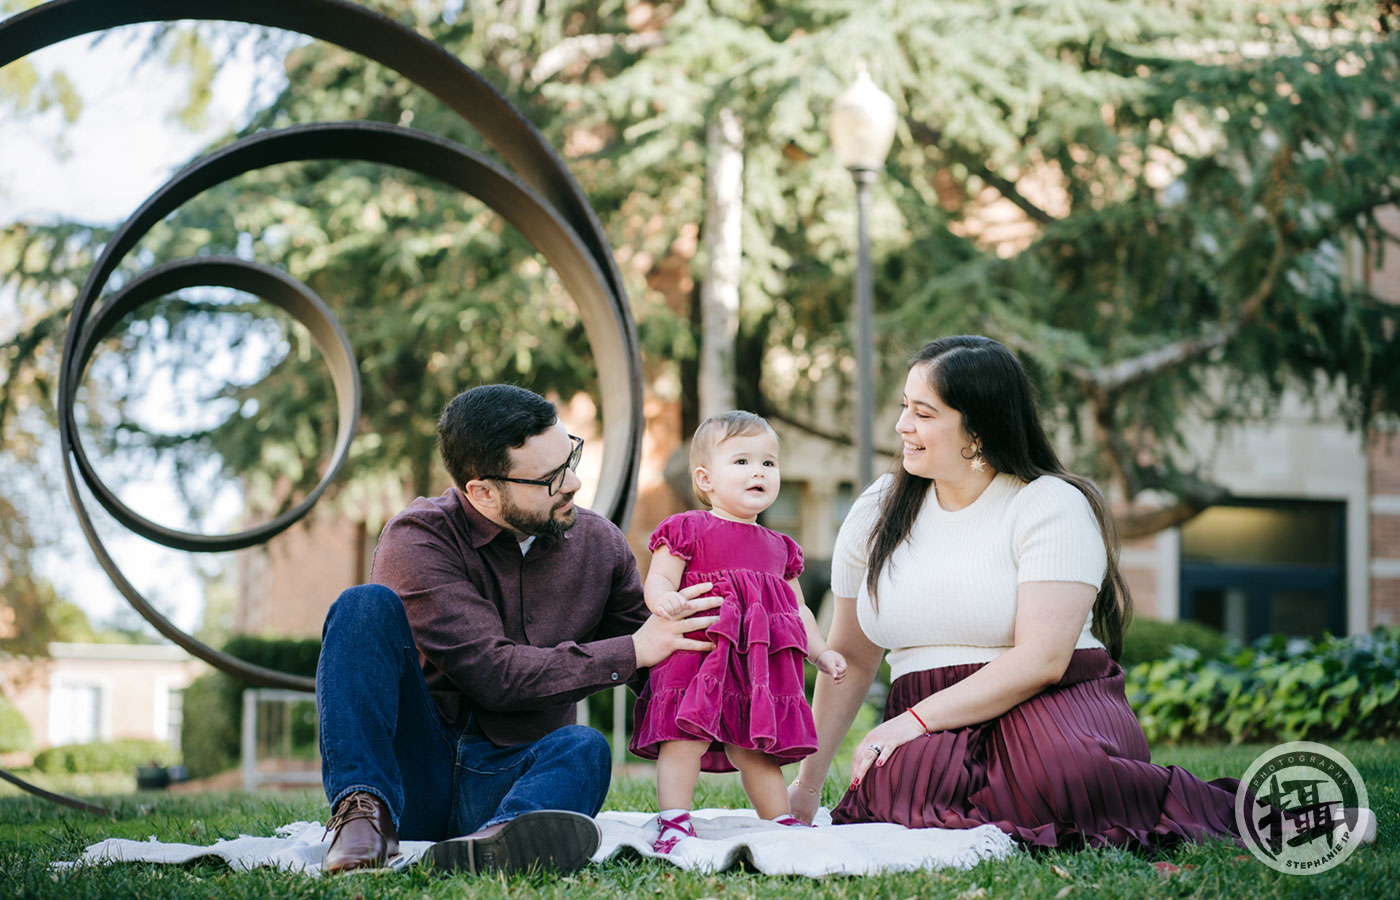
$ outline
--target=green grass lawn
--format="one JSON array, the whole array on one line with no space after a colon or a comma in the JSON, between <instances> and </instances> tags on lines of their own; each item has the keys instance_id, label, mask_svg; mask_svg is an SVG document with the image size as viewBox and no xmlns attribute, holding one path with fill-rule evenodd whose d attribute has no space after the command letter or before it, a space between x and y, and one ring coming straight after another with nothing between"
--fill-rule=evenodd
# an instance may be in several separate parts
<instances>
[{"instance_id":1,"label":"green grass lawn","mask_svg":"<svg viewBox=\"0 0 1400 900\"><path fill-rule=\"evenodd\" d=\"M204 844L242 834L272 835L277 825L299 820L324 820L328 809L319 793L173 795L161 792L121 794L96 798L118 810L117 820L102 820L24 796L0 795L0 899L57 898L68 900L123 898L413 898L539 897L578 900L587 896L669 898L887 900L911 898L1061 898L1224 897L1256 900L1318 897L1337 900L1400 897L1400 742L1336 743L1362 773L1379 823L1379 839L1333 870L1314 876L1287 876L1268 869L1244 851L1225 844L1190 846L1156 856L1116 850L1019 854L1008 860L984 863L971 870L812 879L768 876L745 871L708 875L686 873L662 863L637 859L615 860L562 879L536 875L507 880L436 876L420 868L397 874L358 874L327 879L263 870L234 875L218 862L187 867L128 864L56 871L51 862L75 859L88 844L109 836ZM1205 778L1239 777L1265 746L1160 748L1153 756L1158 763L1183 766ZM653 786L644 778L628 778L614 784L608 809L655 809ZM734 775L704 780L696 806L747 806ZM839 796L835 781L829 781L823 801L830 806ZM1163 875L1156 862L1171 862L1178 870Z\"/></svg>"}]
</instances>

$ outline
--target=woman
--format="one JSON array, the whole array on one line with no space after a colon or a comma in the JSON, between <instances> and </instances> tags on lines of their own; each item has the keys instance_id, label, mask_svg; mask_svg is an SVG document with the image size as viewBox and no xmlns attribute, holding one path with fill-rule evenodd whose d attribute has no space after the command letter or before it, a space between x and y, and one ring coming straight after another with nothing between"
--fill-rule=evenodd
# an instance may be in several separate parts
<instances>
[{"instance_id":1,"label":"woman","mask_svg":"<svg viewBox=\"0 0 1400 900\"><path fill-rule=\"evenodd\" d=\"M810 822L832 758L888 649L893 679L883 722L863 737L853 758L851 787L832 814L835 823L882 821L913 827L965 828L991 822L1025 844L1048 847L1160 844L1218 836L1238 839L1233 812L1236 779L1203 782L1180 768L1152 765L1143 732L1126 700L1118 656L1132 601L1117 567L1118 541L1106 502L1090 482L1065 472L1043 433L1024 370L1005 346L984 337L964 336L934 340L913 358L896 429L903 440L903 466L866 489L841 527L831 579L837 603L829 641L849 662L844 683L819 682L814 703L820 750L803 761L789 792L794 815Z\"/></svg>"}]
</instances>

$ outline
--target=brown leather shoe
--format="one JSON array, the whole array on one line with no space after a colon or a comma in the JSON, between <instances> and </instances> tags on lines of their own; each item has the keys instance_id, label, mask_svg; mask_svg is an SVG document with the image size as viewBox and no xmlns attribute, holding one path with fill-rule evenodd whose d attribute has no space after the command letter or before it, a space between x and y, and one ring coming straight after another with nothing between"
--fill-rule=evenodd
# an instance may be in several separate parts
<instances>
[{"instance_id":1,"label":"brown leather shoe","mask_svg":"<svg viewBox=\"0 0 1400 900\"><path fill-rule=\"evenodd\" d=\"M323 873L330 874L364 868L376 868L384 866L386 861L399 853L399 840L387 806L376 796L367 792L353 792L342 799L326 827L326 833L335 833L322 866Z\"/></svg>"},{"instance_id":2,"label":"brown leather shoe","mask_svg":"<svg viewBox=\"0 0 1400 900\"><path fill-rule=\"evenodd\" d=\"M445 871L459 871L480 874L500 872L506 874L536 870L548 870L563 874L578 870L588 863L601 842L601 831L592 818L576 812L555 810L535 810L469 835L440 842L430 847L424 857L425 865Z\"/></svg>"}]
</instances>

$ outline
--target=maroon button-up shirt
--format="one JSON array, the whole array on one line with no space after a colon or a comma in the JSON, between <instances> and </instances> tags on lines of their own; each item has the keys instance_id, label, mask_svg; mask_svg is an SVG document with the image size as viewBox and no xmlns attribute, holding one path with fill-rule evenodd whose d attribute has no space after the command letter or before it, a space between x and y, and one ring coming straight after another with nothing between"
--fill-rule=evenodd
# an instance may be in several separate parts
<instances>
[{"instance_id":1,"label":"maroon button-up shirt","mask_svg":"<svg viewBox=\"0 0 1400 900\"><path fill-rule=\"evenodd\" d=\"M488 739L501 746L530 742L575 721L575 702L599 690L630 681L637 671L632 635L648 616L635 558L621 531L605 517L579 507L577 524L561 535L537 537L524 556L514 535L484 517L453 487L437 498L418 498L384 527L374 555L370 580L394 590L404 602L429 690L446 722L460 724L471 711Z\"/></svg>"}]
</instances>

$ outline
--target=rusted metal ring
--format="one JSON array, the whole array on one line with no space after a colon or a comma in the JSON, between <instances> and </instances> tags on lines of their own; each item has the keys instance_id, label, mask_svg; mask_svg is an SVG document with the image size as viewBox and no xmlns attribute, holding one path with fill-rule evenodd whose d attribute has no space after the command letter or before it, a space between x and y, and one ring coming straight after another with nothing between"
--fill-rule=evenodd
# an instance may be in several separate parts
<instances>
[{"instance_id":1,"label":"rusted metal ring","mask_svg":"<svg viewBox=\"0 0 1400 900\"><path fill-rule=\"evenodd\" d=\"M291 526L311 509L347 462L360 411L360 382L358 368L347 336L322 300L301 283L272 267L235 258L197 258L173 261L142 274L118 291L84 327L72 364L77 375L69 380L59 403L64 412L60 428L66 435L84 482L105 509L127 529L167 547L194 552L228 552L264 542ZM140 515L123 503L95 472L74 429L75 394L82 375L96 348L126 314L153 300L189 287L226 287L252 294L283 310L306 328L328 364L337 399L338 427L331 463L313 489L298 504L267 522L231 535L210 535L167 528ZM73 328L81 324L84 312L75 307Z\"/></svg>"},{"instance_id":2,"label":"rusted metal ring","mask_svg":"<svg viewBox=\"0 0 1400 900\"><path fill-rule=\"evenodd\" d=\"M249 171L288 162L343 157L402 166L477 196L523 232L557 272L562 285L578 303L590 340L598 352L600 378L605 391L622 376L613 352L621 338L606 331L606 317L596 313L607 298L591 254L568 225L546 201L508 171L464 147L430 134L379 123L351 122L308 125L252 135L194 162L164 185L114 234L75 303L60 386L60 437L70 496L88 541L109 576L131 605L167 637L193 654L252 683L306 690L314 688L314 680L252 665L217 651L187 634L159 613L122 574L99 539L76 489L69 460L76 460L81 476L105 508L126 527L167 546L205 552L234 549L271 538L309 510L314 497L260 528L232 536L213 536L176 532L140 517L124 505L101 482L86 459L76 430L75 402L82 371L99 343L125 314L142 303L174 290L199 284L197 275L209 275L211 284L247 288L291 311L315 312L319 300L290 278L239 264L236 260L183 261L158 268L112 296L94 315L92 311L101 284L150 227L199 192ZM303 323L324 333L322 347L333 370L354 365L348 346L338 355L325 323L311 315ZM343 434L337 450L349 452L345 423L355 421L340 390ZM337 377L338 387L347 381L343 373Z\"/></svg>"},{"instance_id":3,"label":"rusted metal ring","mask_svg":"<svg viewBox=\"0 0 1400 900\"><path fill-rule=\"evenodd\" d=\"M228 178L236 160L250 172L261 154L267 159L298 145L322 147L307 158L369 159L416 169L473 194L514 224L550 261L577 302L598 364L603 397L605 452L597 507L625 529L635 498L643 426L640 353L631 312L606 237L579 186L538 130L494 87L436 43L374 12L339 0L130 0L116 5L105 0L55 0L0 22L0 67L35 50L69 38L127 24L180 19L219 19L288 29L337 44L383 64L434 94L481 132L514 169L517 175L434 135L370 123L303 126L244 139L189 166L143 204L109 242L82 289L66 337L60 381L60 432L68 494L98 561L131 604L165 636L204 660L253 684L309 690L314 681L252 665L205 646L167 621L126 581L97 536L77 491L71 463L75 458L86 483L99 485L76 438L73 405L79 380L95 346L125 312L155 295L137 299L131 290L151 290L156 279L200 271L193 263L154 271L116 294L87 322L102 288L141 233L189 197ZM130 513L104 488L93 492L106 507L137 532L179 549L228 549L247 535L205 536L170 531ZM411 145L429 161L425 170L398 152ZM282 294L267 282L258 293ZM344 432L345 395L339 389ZM617 408L621 397L627 397L626 412ZM332 148L325 142L336 137L343 142Z\"/></svg>"}]
</instances>

